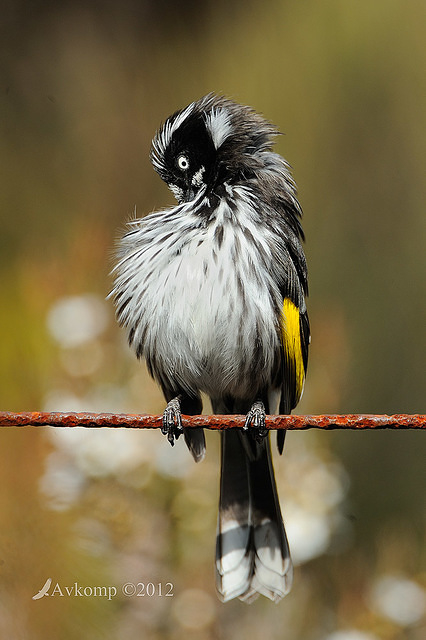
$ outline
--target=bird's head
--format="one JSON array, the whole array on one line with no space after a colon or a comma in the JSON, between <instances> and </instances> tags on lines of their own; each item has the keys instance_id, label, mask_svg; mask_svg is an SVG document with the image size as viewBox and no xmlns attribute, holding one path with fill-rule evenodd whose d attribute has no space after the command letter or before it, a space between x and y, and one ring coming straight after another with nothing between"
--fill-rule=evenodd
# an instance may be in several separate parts
<instances>
[{"instance_id":1,"label":"bird's head","mask_svg":"<svg viewBox=\"0 0 426 640\"><path fill-rule=\"evenodd\" d=\"M213 192L225 183L232 184L254 177L256 173L264 164L263 153L271 149L271 137L277 134L275 127L248 107L240 105L223 97L209 94L198 101L175 113L167 119L155 136L152 144L151 157L154 168L168 185L179 202L190 202L202 191Z\"/></svg>"}]
</instances>

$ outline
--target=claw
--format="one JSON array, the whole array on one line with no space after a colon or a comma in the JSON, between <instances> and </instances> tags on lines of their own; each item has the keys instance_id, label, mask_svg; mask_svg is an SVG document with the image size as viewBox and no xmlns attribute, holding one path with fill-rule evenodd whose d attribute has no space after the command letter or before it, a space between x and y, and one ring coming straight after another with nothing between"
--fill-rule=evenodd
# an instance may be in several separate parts
<instances>
[{"instance_id":1,"label":"claw","mask_svg":"<svg viewBox=\"0 0 426 640\"><path fill-rule=\"evenodd\" d=\"M173 447L175 442L183 432L181 411L179 399L174 397L167 405L163 415L163 425L161 430L163 434L167 436L169 442Z\"/></svg>"},{"instance_id":2,"label":"claw","mask_svg":"<svg viewBox=\"0 0 426 640\"><path fill-rule=\"evenodd\" d=\"M260 401L256 401L252 406L246 417L244 426L244 430L252 429L252 432L257 442L261 442L267 435L268 431L266 428L266 416L264 404Z\"/></svg>"}]
</instances>

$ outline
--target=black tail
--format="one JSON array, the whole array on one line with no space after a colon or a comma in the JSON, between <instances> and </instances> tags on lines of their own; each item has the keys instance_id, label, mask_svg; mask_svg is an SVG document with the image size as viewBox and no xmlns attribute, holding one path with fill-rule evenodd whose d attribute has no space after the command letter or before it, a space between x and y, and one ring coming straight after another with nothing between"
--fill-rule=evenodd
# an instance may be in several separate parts
<instances>
[{"instance_id":1,"label":"black tail","mask_svg":"<svg viewBox=\"0 0 426 640\"><path fill-rule=\"evenodd\" d=\"M221 433L222 461L218 526L216 552L216 582L219 595L224 602L236 597L249 603L261 594L277 602L291 590L293 571L287 540L280 509L271 457L269 436L259 444L251 441L252 437L250 433L235 428Z\"/></svg>"}]
</instances>

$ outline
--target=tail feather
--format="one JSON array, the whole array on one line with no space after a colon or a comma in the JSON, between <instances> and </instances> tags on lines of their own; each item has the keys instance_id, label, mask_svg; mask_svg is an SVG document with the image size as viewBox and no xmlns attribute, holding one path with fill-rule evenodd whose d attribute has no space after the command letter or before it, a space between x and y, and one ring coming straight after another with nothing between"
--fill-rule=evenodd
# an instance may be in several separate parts
<instances>
[{"instance_id":1,"label":"tail feather","mask_svg":"<svg viewBox=\"0 0 426 640\"><path fill-rule=\"evenodd\" d=\"M204 429L196 427L198 428L184 428L184 436L185 442L187 446L195 461L195 462L199 462L203 460L205 456L206 448L206 444L205 440Z\"/></svg>"},{"instance_id":2,"label":"tail feather","mask_svg":"<svg viewBox=\"0 0 426 640\"><path fill-rule=\"evenodd\" d=\"M217 590L221 599L225 602L234 598L242 596L247 591L250 581L250 577L253 571L251 554L247 552L250 547L250 527L237 525L221 531L217 540L216 567L216 582Z\"/></svg>"},{"instance_id":3,"label":"tail feather","mask_svg":"<svg viewBox=\"0 0 426 640\"><path fill-rule=\"evenodd\" d=\"M289 553L287 542L283 545L283 541L279 537L280 532L273 522L270 521L256 527L254 536L255 558L255 567L251 587L257 592L277 602L289 593L292 585L293 577L293 568Z\"/></svg>"},{"instance_id":4,"label":"tail feather","mask_svg":"<svg viewBox=\"0 0 426 640\"><path fill-rule=\"evenodd\" d=\"M261 594L277 602L289 592L292 582L292 567L276 489L268 437L258 448L256 458L247 455L247 448L244 444L243 438L249 438L250 434L230 430L222 433L222 470L216 555L216 580L218 593L224 602L236 597L246 602L251 602Z\"/></svg>"}]
</instances>

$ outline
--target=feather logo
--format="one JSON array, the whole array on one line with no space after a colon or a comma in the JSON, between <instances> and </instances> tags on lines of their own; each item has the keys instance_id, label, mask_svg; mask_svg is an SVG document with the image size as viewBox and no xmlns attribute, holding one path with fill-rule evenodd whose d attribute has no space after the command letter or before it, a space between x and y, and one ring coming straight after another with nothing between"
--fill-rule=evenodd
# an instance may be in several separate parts
<instances>
[{"instance_id":1,"label":"feather logo","mask_svg":"<svg viewBox=\"0 0 426 640\"><path fill-rule=\"evenodd\" d=\"M52 578L48 578L41 589L32 598L33 600L37 600L49 595L48 591L49 591L52 582Z\"/></svg>"}]
</instances>

